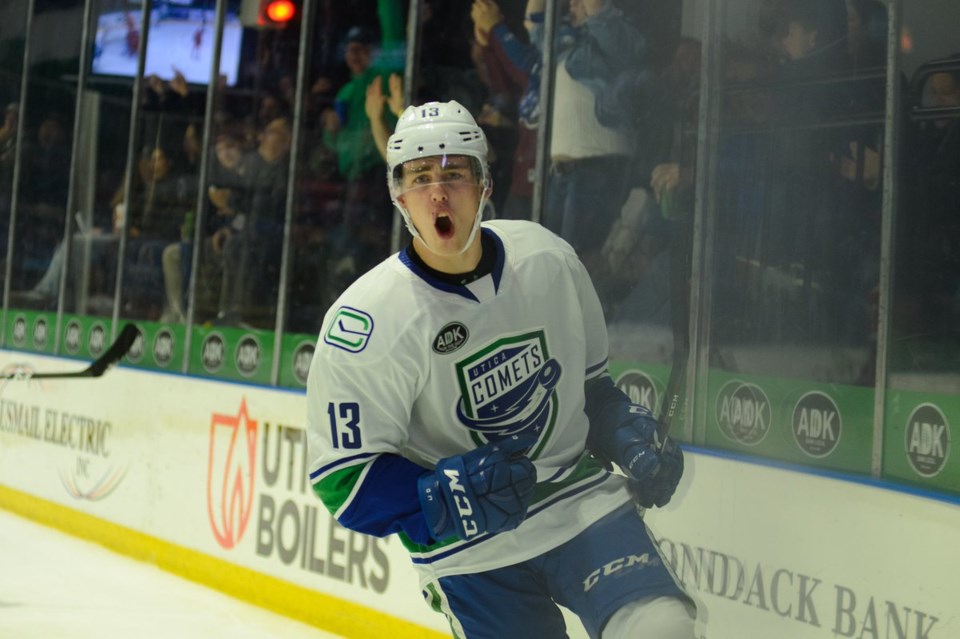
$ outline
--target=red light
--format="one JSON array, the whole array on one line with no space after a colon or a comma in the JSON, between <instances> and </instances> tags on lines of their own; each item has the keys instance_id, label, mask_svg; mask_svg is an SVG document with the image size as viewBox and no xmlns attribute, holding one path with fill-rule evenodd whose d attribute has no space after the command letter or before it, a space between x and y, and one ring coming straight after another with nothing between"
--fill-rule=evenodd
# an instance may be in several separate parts
<instances>
[{"instance_id":1,"label":"red light","mask_svg":"<svg viewBox=\"0 0 960 639\"><path fill-rule=\"evenodd\" d=\"M266 4L265 14L272 22L283 23L290 21L294 16L296 12L295 6L291 0L272 0Z\"/></svg>"}]
</instances>

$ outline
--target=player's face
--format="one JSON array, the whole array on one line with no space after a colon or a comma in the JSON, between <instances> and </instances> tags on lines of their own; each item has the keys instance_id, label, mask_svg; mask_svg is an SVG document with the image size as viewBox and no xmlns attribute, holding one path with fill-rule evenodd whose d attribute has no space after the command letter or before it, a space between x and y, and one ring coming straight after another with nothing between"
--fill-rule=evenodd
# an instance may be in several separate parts
<instances>
[{"instance_id":1,"label":"player's face","mask_svg":"<svg viewBox=\"0 0 960 639\"><path fill-rule=\"evenodd\" d=\"M462 251L470 235L478 209L483 188L474 170L474 164L468 156L435 156L406 162L403 166L403 175L398 200L409 212L414 225L420 234L421 241L437 256L456 256Z\"/></svg>"}]
</instances>

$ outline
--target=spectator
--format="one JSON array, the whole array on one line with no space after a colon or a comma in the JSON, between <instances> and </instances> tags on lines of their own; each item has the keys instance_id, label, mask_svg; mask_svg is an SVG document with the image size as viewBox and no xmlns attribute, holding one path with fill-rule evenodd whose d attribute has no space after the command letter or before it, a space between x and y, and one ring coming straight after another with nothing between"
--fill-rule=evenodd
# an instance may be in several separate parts
<instances>
[{"instance_id":1,"label":"spectator","mask_svg":"<svg viewBox=\"0 0 960 639\"><path fill-rule=\"evenodd\" d=\"M236 211L229 227L214 236L214 248L219 244L218 237L224 237L221 249L222 277L217 322L224 325L248 325L248 320L267 325L275 312L286 203L286 194L292 134L289 119L279 118L269 123L262 132L257 150L246 156L239 171L243 179L244 190L229 197L228 206Z\"/></svg>"},{"instance_id":2,"label":"spectator","mask_svg":"<svg viewBox=\"0 0 960 639\"><path fill-rule=\"evenodd\" d=\"M690 255L689 245L693 215L701 46L699 41L683 37L678 44L672 62L664 69L657 83L662 89L663 114L661 128L669 132L670 147L664 161L649 169L649 186L635 187L603 246L601 263L606 272L606 289L600 293L610 308L612 322L624 319L631 321L684 322L688 314L676 304L686 303L688 287L686 277ZM674 331L687 330L675 324Z\"/></svg>"},{"instance_id":3,"label":"spectator","mask_svg":"<svg viewBox=\"0 0 960 639\"><path fill-rule=\"evenodd\" d=\"M14 287L21 288L33 283L41 276L63 234L65 210L68 192L70 159L71 151L68 134L62 115L56 112L51 112L44 115L36 130L35 136L24 145L21 162L21 176L18 194L18 209L14 266Z\"/></svg>"},{"instance_id":4,"label":"spectator","mask_svg":"<svg viewBox=\"0 0 960 639\"><path fill-rule=\"evenodd\" d=\"M687 213L692 212L693 201L692 194L695 151L696 120L697 116L700 72L701 46L698 40L683 38L679 44L673 61L664 73L663 86L669 92L674 122L670 156L674 161L657 164L651 172L650 187L665 218L673 218L680 208Z\"/></svg>"},{"instance_id":5,"label":"spectator","mask_svg":"<svg viewBox=\"0 0 960 639\"><path fill-rule=\"evenodd\" d=\"M182 145L182 154L185 161L184 170L194 172L199 170L199 162L202 149L202 142L197 122L191 122L185 127Z\"/></svg>"},{"instance_id":6,"label":"spectator","mask_svg":"<svg viewBox=\"0 0 960 639\"><path fill-rule=\"evenodd\" d=\"M842 0L782 0L763 24L778 51L781 63L769 75L762 73L730 94L736 100L723 115L737 113L729 122L740 130L727 135L718 165L727 178L717 178L722 187L718 199L723 221L717 224L728 236L736 261L720 265L737 284L718 309L718 325L736 332L725 339L774 340L786 342L817 340L862 344L866 335L865 309L875 251L868 251L875 226L874 213L854 204L861 188L845 179L838 159L851 153L850 141L877 143L868 127L829 126L851 113L863 87L836 81L849 67L846 44L847 10ZM854 265L850 257L864 256ZM739 309L753 308L749 316ZM750 69L741 62L740 71Z\"/></svg>"},{"instance_id":7,"label":"spectator","mask_svg":"<svg viewBox=\"0 0 960 639\"><path fill-rule=\"evenodd\" d=\"M382 36L378 57L374 32L362 26L355 26L348 31L346 39L345 60L352 77L336 94L334 108L323 112L324 143L337 154L339 173L346 181L342 201L342 224L328 236L328 251L335 275L329 283L336 282L335 286L345 286L388 253L393 214L383 175L386 166L370 120L367 115L367 96L373 82L380 81L380 94L390 91L389 75L403 68L399 53L402 33L401 5L395 0L378 0L378 13ZM387 109L376 126L383 124L385 132L392 130L396 122L396 116ZM394 96L399 95L395 79Z\"/></svg>"},{"instance_id":8,"label":"spectator","mask_svg":"<svg viewBox=\"0 0 960 639\"><path fill-rule=\"evenodd\" d=\"M279 118L288 116L289 112L288 106L282 98L275 94L267 92L261 96L257 110L255 120L255 126L257 130L264 130L270 123Z\"/></svg>"},{"instance_id":9,"label":"spectator","mask_svg":"<svg viewBox=\"0 0 960 639\"><path fill-rule=\"evenodd\" d=\"M712 306L717 344L725 345L755 336L766 337L759 331L773 323L768 316L775 305L766 303L758 282L768 266L765 234L770 223L766 219L775 214L766 202L773 190L769 170L764 170L769 160L771 143L763 132L775 114L773 91L769 86L775 61L765 48L730 42L723 45L722 82L726 89L721 109L721 120L732 132L722 137L718 155L716 184L717 246L722 246L711 266L717 287Z\"/></svg>"},{"instance_id":10,"label":"spectator","mask_svg":"<svg viewBox=\"0 0 960 639\"><path fill-rule=\"evenodd\" d=\"M906 324L898 329L909 334L926 334L943 335L956 330L960 309L960 197L960 113L956 111L931 119L919 120L914 126L908 144L904 169L907 188L901 207L904 211L898 234L904 244L898 250L898 273L903 278L897 283L898 303ZM919 104L922 109L960 109L960 56L955 56L954 68L929 74L920 87Z\"/></svg>"},{"instance_id":11,"label":"spectator","mask_svg":"<svg viewBox=\"0 0 960 639\"><path fill-rule=\"evenodd\" d=\"M16 142L19 107L14 101L6 105L3 122L0 126L0 242L4 248L0 248L0 254L5 254L9 229L9 216L12 194L12 183L15 158Z\"/></svg>"},{"instance_id":12,"label":"spectator","mask_svg":"<svg viewBox=\"0 0 960 639\"><path fill-rule=\"evenodd\" d=\"M195 200L194 182L191 178L180 173L174 163L171 152L162 145L147 145L141 152L131 186L131 202L124 202L124 183L120 184L111 203L114 213L112 229L91 228L74 235L71 247L71 262L68 271L68 282L74 295L79 293L83 276L88 267L99 270L101 276L108 284L114 282L120 235L126 230L128 237L126 250L124 299L127 303L125 310L133 316L155 317L160 311L160 301L156 295L162 283L161 254L164 247L177 238L185 215ZM65 257L64 246L62 242L56 249L44 275L32 289L18 293L16 299L51 308L56 301ZM77 300L84 307L87 300Z\"/></svg>"},{"instance_id":13,"label":"spectator","mask_svg":"<svg viewBox=\"0 0 960 639\"><path fill-rule=\"evenodd\" d=\"M848 0L847 11L847 53L854 68L873 68L886 66L887 13L883 3L878 0Z\"/></svg>"},{"instance_id":14,"label":"spectator","mask_svg":"<svg viewBox=\"0 0 960 639\"><path fill-rule=\"evenodd\" d=\"M506 117L505 112L510 112L516 138L499 144L496 135L490 137L498 156L491 168L496 172L496 165L505 163L499 156L511 150L513 155L509 162L508 190L503 205L497 208L497 216L506 219L530 219L534 183L537 142L537 124L539 113L540 70L542 63L539 49L535 45L525 42L510 30L498 5L492 0L475 0L471 12L479 58L486 80L494 94L494 100L486 106L479 119L480 123L500 128L495 120ZM543 9L540 0L529 0L527 11Z\"/></svg>"},{"instance_id":15,"label":"spectator","mask_svg":"<svg viewBox=\"0 0 960 639\"><path fill-rule=\"evenodd\" d=\"M197 125L205 107L204 97L201 93L191 92L185 76L178 70L174 68L173 76L168 82L154 74L145 77L142 101L143 105L143 135L146 140L155 137L157 131L163 130L164 138L170 140L182 140L182 145L172 149L173 159L180 168L181 172L186 172L195 165L200 143L197 133Z\"/></svg>"},{"instance_id":16,"label":"spectator","mask_svg":"<svg viewBox=\"0 0 960 639\"><path fill-rule=\"evenodd\" d=\"M848 109L854 113L882 114L885 108L886 88L886 54L887 16L885 6L877 0L848 0L847 29L847 48L846 55L851 74ZM876 138L882 135L882 127L877 127Z\"/></svg>"},{"instance_id":17,"label":"spectator","mask_svg":"<svg viewBox=\"0 0 960 639\"><path fill-rule=\"evenodd\" d=\"M348 31L345 58L353 78L337 92L334 108L323 113L325 144L337 153L339 173L349 183L346 196L345 223L352 226L379 216L379 223L387 223L382 212L389 211L389 199L385 190L380 187L385 164L372 131L366 112L367 90L373 81L386 82L390 72L373 66L374 48L374 35L363 27L354 27ZM391 131L397 118L387 114L386 129Z\"/></svg>"},{"instance_id":18,"label":"spectator","mask_svg":"<svg viewBox=\"0 0 960 639\"><path fill-rule=\"evenodd\" d=\"M836 69L836 64L846 62L848 17L845 0L782 0L773 28L774 42L779 51L785 66L794 77L814 77Z\"/></svg>"},{"instance_id":19,"label":"spectator","mask_svg":"<svg viewBox=\"0 0 960 639\"><path fill-rule=\"evenodd\" d=\"M128 213L132 216L126 227L128 235L124 298L126 302L124 310L129 316L156 319L162 309L162 300L157 294L162 284L162 251L171 242L178 238L187 213L194 209L196 198L196 177L183 172L171 151L158 145L146 149L139 162L139 173L143 185L132 190L130 205L120 201L114 210L122 210L121 218Z\"/></svg>"},{"instance_id":20,"label":"spectator","mask_svg":"<svg viewBox=\"0 0 960 639\"><path fill-rule=\"evenodd\" d=\"M196 286L197 307L202 309L215 304L219 294L221 271L219 262L223 243L230 231L230 225L237 212L231 206L232 194L241 192L242 186L243 135L238 128L225 124L216 137L214 147L215 154L210 173L208 192L209 207L207 216L204 248L201 252L202 262ZM189 214L182 225L180 241L165 246L162 256L164 283L166 302L160 321L167 323L182 323L185 319L185 308L184 287L191 280L195 217Z\"/></svg>"},{"instance_id":21,"label":"spectator","mask_svg":"<svg viewBox=\"0 0 960 639\"><path fill-rule=\"evenodd\" d=\"M625 21L621 12L608 0L571 0L567 26L560 33L550 146L551 174L547 185L544 224L572 244L596 279L598 290L606 288L597 267L602 247L628 196L634 177L632 160L635 154L632 123L625 120L601 122L599 106L609 103L617 82L625 72L635 73L645 65L644 40L640 33ZM542 42L542 35L535 28L533 42ZM534 13L532 17L542 25L543 13Z\"/></svg>"}]
</instances>

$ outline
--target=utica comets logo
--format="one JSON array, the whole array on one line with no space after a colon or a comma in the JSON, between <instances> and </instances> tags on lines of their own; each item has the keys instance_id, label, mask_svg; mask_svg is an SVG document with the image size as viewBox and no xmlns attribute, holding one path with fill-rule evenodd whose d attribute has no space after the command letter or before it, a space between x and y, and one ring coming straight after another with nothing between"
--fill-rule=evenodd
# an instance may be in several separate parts
<instances>
[{"instance_id":1,"label":"utica comets logo","mask_svg":"<svg viewBox=\"0 0 960 639\"><path fill-rule=\"evenodd\" d=\"M213 534L219 545L226 549L232 549L240 541L249 522L253 502L256 452L257 444L257 422L250 419L244 397L235 416L214 413L211 417L208 468L207 493L208 516Z\"/></svg>"},{"instance_id":2,"label":"utica comets logo","mask_svg":"<svg viewBox=\"0 0 960 639\"><path fill-rule=\"evenodd\" d=\"M540 331L499 339L457 363L456 368L462 394L456 406L456 414L460 422L479 436L491 439L522 433L538 438L552 429L556 416L556 402L555 389L562 372L560 364L549 356L544 334Z\"/></svg>"}]
</instances>

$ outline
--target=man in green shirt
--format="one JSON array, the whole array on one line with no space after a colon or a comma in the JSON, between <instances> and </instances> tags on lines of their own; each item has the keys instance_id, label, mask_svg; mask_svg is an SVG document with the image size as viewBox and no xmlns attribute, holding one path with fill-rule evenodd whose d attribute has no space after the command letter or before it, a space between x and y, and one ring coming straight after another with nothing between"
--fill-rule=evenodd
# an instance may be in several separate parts
<instances>
[{"instance_id":1,"label":"man in green shirt","mask_svg":"<svg viewBox=\"0 0 960 639\"><path fill-rule=\"evenodd\" d=\"M347 283L387 255L392 227L393 211L383 177L386 170L386 165L372 131L366 108L368 87L376 80L382 83L382 93L389 93L388 79L391 73L403 73L403 17L399 0L379 0L378 11L382 37L378 47L373 31L357 25L347 33L344 57L352 78L336 93L334 107L323 114L324 145L336 153L339 173L346 182L343 198L343 224L331 238L333 255L337 256L335 269ZM391 132L396 124L396 116L387 110L383 123Z\"/></svg>"}]
</instances>

